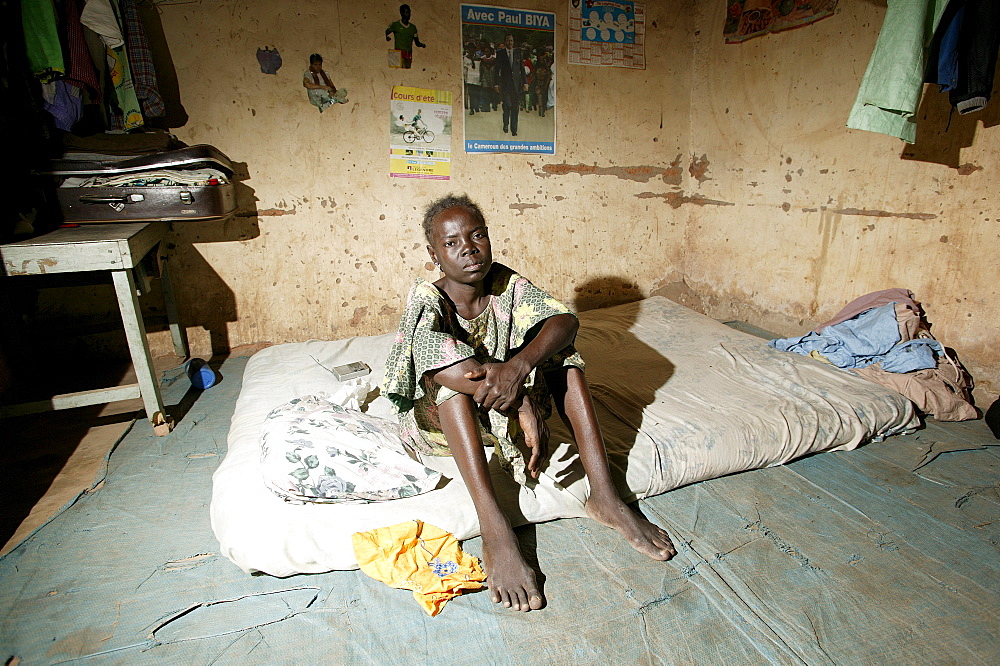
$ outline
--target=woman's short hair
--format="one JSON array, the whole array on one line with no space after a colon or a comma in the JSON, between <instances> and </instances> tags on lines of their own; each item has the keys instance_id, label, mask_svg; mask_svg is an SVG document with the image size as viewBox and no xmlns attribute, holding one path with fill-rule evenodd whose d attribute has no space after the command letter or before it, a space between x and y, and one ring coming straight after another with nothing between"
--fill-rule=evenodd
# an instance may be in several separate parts
<instances>
[{"instance_id":1,"label":"woman's short hair","mask_svg":"<svg viewBox=\"0 0 1000 666\"><path fill-rule=\"evenodd\" d=\"M432 242L431 237L433 230L433 220L441 213L450 208L457 207L462 208L468 212L476 222L485 226L486 222L480 207L470 199L467 194L450 194L431 202L425 211L423 222L423 230L428 243Z\"/></svg>"},{"instance_id":2,"label":"woman's short hair","mask_svg":"<svg viewBox=\"0 0 1000 666\"><path fill-rule=\"evenodd\" d=\"M317 53L315 53L310 55L309 60L310 64L312 64L316 62L322 62L323 60L322 56Z\"/></svg>"}]
</instances>

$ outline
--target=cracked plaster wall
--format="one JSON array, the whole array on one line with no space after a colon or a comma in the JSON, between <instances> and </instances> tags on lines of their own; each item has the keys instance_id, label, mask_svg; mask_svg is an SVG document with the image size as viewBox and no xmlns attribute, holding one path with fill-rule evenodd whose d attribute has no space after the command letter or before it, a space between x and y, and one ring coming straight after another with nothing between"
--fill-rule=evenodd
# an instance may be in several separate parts
<instances>
[{"instance_id":1,"label":"cracked plaster wall","mask_svg":"<svg viewBox=\"0 0 1000 666\"><path fill-rule=\"evenodd\" d=\"M261 2L161 6L161 18L189 122L174 132L187 143L211 143L247 167L255 208L246 213L257 226L257 235L201 238L193 225L177 230L179 298L196 353L208 348L375 334L394 328L404 292L416 277L433 277L420 230L420 210L432 197L465 190L482 205L491 224L495 255L581 310L662 292L716 317L742 319L786 335L800 334L861 293L891 287L908 287L924 303L937 336L958 351L982 387L1000 388L996 274L1000 211L988 185L997 168L1000 133L973 118L952 121L964 138L924 131L914 149L893 138L843 127L886 9L872 3L843 3L839 14L811 26L728 46L721 39L725 2L647 2L646 71L566 65L566 2L526 1L516 6L557 12L558 135L556 156L466 155L460 149L461 72L456 51L457 3L436 1L415 5L413 19L429 48L417 50L412 71L385 68L384 26L395 17L398 3L325 3L296 0L277 5ZM452 181L393 180L387 174L388 95L394 83L455 91ZM335 84L349 89L350 103L320 114L306 102L299 78L313 51L322 53ZM261 75L253 54L263 44L279 47L284 63L277 76ZM211 332L198 323L211 317L223 298L232 313ZM155 333L153 353L169 353L168 335Z\"/></svg>"},{"instance_id":2,"label":"cracked plaster wall","mask_svg":"<svg viewBox=\"0 0 1000 666\"><path fill-rule=\"evenodd\" d=\"M566 2L528 1L517 6L557 12L557 155L466 155L461 149L462 83L457 39L458 3L434 1L414 6L413 19L427 48L415 50L413 70L385 68L385 26L398 15L398 3L323 3L300 0L278 4L259 2L161 6L161 17L189 122L174 131L187 144L210 143L247 167L259 234L243 240L205 239L196 225L176 225L178 299L196 349L227 342L230 346L381 333L395 328L405 293L416 277L434 277L420 226L421 209L434 197L465 190L482 206L490 223L496 259L510 264L572 305L587 307L642 298L667 275L679 279L687 214L642 195L678 197L687 166L691 18L682 3L648 3L647 70L566 66ZM451 181L389 178L387 152L390 89L394 83L456 92ZM335 85L348 88L350 103L320 113L308 103L300 80L311 52L320 52ZM284 63L276 76L261 74L253 54L263 44L278 46ZM199 327L199 318L211 318L220 298L232 301L223 336ZM156 343L164 354L169 350L169 340L160 332Z\"/></svg>"},{"instance_id":3,"label":"cracked plaster wall","mask_svg":"<svg viewBox=\"0 0 1000 666\"><path fill-rule=\"evenodd\" d=\"M739 46L725 45L719 37L725 13L725 2L696 3L694 33L691 145L694 153L706 155L710 164L691 189L705 199L733 202L734 207L702 206L689 212L683 269L687 286L698 295L703 310L715 317L746 320L784 335L798 335L833 316L845 303L867 292L894 287L909 288L923 304L935 335L957 352L986 393L1000 391L1000 294L998 290L1000 207L992 181L1000 166L1000 105L997 98L980 114L948 119L947 96L929 88L920 109L916 144L909 145L895 138L844 127L886 11L879 3L841 3L837 15L811 26L751 40Z\"/></svg>"}]
</instances>

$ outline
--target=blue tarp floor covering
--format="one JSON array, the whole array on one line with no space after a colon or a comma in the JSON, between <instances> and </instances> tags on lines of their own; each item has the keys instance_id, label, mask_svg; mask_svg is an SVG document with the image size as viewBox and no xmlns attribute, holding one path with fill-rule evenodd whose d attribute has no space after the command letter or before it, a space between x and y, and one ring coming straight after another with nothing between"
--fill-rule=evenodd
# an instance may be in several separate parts
<instances>
[{"instance_id":1,"label":"blue tarp floor covering","mask_svg":"<svg viewBox=\"0 0 1000 666\"><path fill-rule=\"evenodd\" d=\"M982 420L951 425L929 421L923 430L851 451L820 454L783 466L710 480L637 503L639 509L670 532L680 552L669 563L652 562L632 550L613 532L588 520L562 520L518 529L523 548L542 575L548 608L521 614L493 605L484 591L452 600L438 617L427 617L407 591L392 589L356 571L279 578L247 575L221 555L208 521L212 473L225 453L227 432L246 358L230 358L222 367L223 382L201 394L170 436L158 438L139 420L110 454L103 481L0 560L0 657L25 664L84 663L380 663L758 664L1000 664L1000 503L997 443ZM165 390L168 405L177 401L180 381ZM464 549L480 555L479 538L464 543Z\"/></svg>"}]
</instances>

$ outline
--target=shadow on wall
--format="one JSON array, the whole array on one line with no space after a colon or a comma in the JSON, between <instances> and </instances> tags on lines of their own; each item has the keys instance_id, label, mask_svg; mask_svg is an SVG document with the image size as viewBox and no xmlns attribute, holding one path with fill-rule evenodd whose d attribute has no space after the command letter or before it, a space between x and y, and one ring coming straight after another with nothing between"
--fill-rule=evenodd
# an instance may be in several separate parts
<instances>
[{"instance_id":1,"label":"shadow on wall","mask_svg":"<svg viewBox=\"0 0 1000 666\"><path fill-rule=\"evenodd\" d=\"M574 311L579 312L642 300L647 297L638 286L627 279L614 276L598 276L573 289L575 293L573 304Z\"/></svg>"},{"instance_id":2,"label":"shadow on wall","mask_svg":"<svg viewBox=\"0 0 1000 666\"><path fill-rule=\"evenodd\" d=\"M917 116L916 138L914 145L904 144L901 159L940 164L958 169L962 175L968 175L968 169L976 170L980 167L970 164L961 164L961 149L972 146L980 121L984 129L1000 125L1000 59L998 61L990 103L980 112L963 115L953 112L948 93L939 92L936 84L927 87L921 101Z\"/></svg>"},{"instance_id":3,"label":"shadow on wall","mask_svg":"<svg viewBox=\"0 0 1000 666\"><path fill-rule=\"evenodd\" d=\"M194 244L246 241L260 236L255 191L244 182L250 178L246 163L233 162L233 178L236 190L237 208L233 214L223 219L174 223L169 241L171 252L171 282L175 291L180 320L185 327L201 326L209 331L213 356L228 353L232 347L228 335L228 323L237 321L236 298L232 290L198 250ZM252 246L245 246L244 252L253 252Z\"/></svg>"},{"instance_id":4,"label":"shadow on wall","mask_svg":"<svg viewBox=\"0 0 1000 666\"><path fill-rule=\"evenodd\" d=\"M593 310L582 315L576 346L586 362L586 376L594 401L605 442L613 478L621 496L627 501L637 499L627 483L629 454L643 435L641 428L645 408L655 401L657 390L668 382L674 371L674 365L656 350L642 341L632 331L638 310L631 308L601 310L597 308L634 302L643 299L641 291L630 281L620 277L606 276L593 279L580 286L573 304L576 311ZM558 480L566 486L579 479L583 471L577 463L568 468L569 475ZM553 419L550 423L554 439L569 436L568 428ZM599 299L604 305L595 305Z\"/></svg>"},{"instance_id":5,"label":"shadow on wall","mask_svg":"<svg viewBox=\"0 0 1000 666\"><path fill-rule=\"evenodd\" d=\"M178 82L168 43L164 34L157 3L135 3L149 45L157 78L157 86L166 106L166 117L157 119L155 125L167 128L183 127L188 122L188 116L181 102Z\"/></svg>"}]
</instances>

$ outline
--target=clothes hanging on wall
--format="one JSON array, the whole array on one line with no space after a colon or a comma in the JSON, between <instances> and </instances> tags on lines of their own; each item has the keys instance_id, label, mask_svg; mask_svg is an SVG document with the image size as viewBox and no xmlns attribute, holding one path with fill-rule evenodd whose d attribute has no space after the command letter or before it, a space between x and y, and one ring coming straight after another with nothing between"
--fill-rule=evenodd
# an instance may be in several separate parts
<instances>
[{"instance_id":1,"label":"clothes hanging on wall","mask_svg":"<svg viewBox=\"0 0 1000 666\"><path fill-rule=\"evenodd\" d=\"M107 116L109 128L116 130L128 130L141 127L144 122L131 71L117 0L90 0L85 6L81 16L81 23L98 34L105 45L106 62L114 92L111 111Z\"/></svg>"},{"instance_id":2,"label":"clothes hanging on wall","mask_svg":"<svg viewBox=\"0 0 1000 666\"><path fill-rule=\"evenodd\" d=\"M80 12L76 0L66 0L64 4L67 48L69 61L65 78L68 84L78 87L86 86L95 94L100 91L100 83L83 34L83 27L80 21Z\"/></svg>"},{"instance_id":3,"label":"clothes hanging on wall","mask_svg":"<svg viewBox=\"0 0 1000 666\"><path fill-rule=\"evenodd\" d=\"M62 76L66 72L58 29L55 7L52 0L21 0L21 15L28 61L32 73L44 83Z\"/></svg>"},{"instance_id":4,"label":"clothes hanging on wall","mask_svg":"<svg viewBox=\"0 0 1000 666\"><path fill-rule=\"evenodd\" d=\"M111 48L116 48L124 45L124 38L116 15L110 0L88 0L81 14L81 23L99 35L106 45Z\"/></svg>"},{"instance_id":5,"label":"clothes hanging on wall","mask_svg":"<svg viewBox=\"0 0 1000 666\"><path fill-rule=\"evenodd\" d=\"M961 114L973 113L985 107L989 100L993 86L995 65L1000 45L1000 4L992 0L951 0L932 42L926 82L939 84L941 92L950 92L949 100L953 108Z\"/></svg>"},{"instance_id":6,"label":"clothes hanging on wall","mask_svg":"<svg viewBox=\"0 0 1000 666\"><path fill-rule=\"evenodd\" d=\"M949 0L888 0L887 12L872 55L847 122L847 127L888 134L913 144L916 137L915 117L923 90L925 66L930 45Z\"/></svg>"},{"instance_id":7,"label":"clothes hanging on wall","mask_svg":"<svg viewBox=\"0 0 1000 666\"><path fill-rule=\"evenodd\" d=\"M973 113L985 107L989 100L993 87L995 66L1000 45L1000 3L995 0L964 0L965 5L961 21L961 27L957 42L957 82L949 94L951 104L961 114Z\"/></svg>"},{"instance_id":8,"label":"clothes hanging on wall","mask_svg":"<svg viewBox=\"0 0 1000 666\"><path fill-rule=\"evenodd\" d=\"M117 105L114 113L109 114L109 124L112 129L127 130L134 129L142 126L144 121L132 78L126 51L123 47L112 48L106 47L107 62L110 72L110 79L113 86Z\"/></svg>"},{"instance_id":9,"label":"clothes hanging on wall","mask_svg":"<svg viewBox=\"0 0 1000 666\"><path fill-rule=\"evenodd\" d=\"M56 128L66 131L70 131L72 127L80 118L82 114L82 102L79 89L69 85L66 81L62 79L42 84L43 90L44 108L53 116Z\"/></svg>"},{"instance_id":10,"label":"clothes hanging on wall","mask_svg":"<svg viewBox=\"0 0 1000 666\"><path fill-rule=\"evenodd\" d=\"M101 107L103 124L108 129L124 131L144 126L146 119L166 116L166 108L158 88L151 50L133 0L88 0L81 10L79 0L21 0L21 16L28 67L40 85L58 81L70 87L54 86L42 91L49 111L59 129L70 131L81 117L80 108L83 103L96 103Z\"/></svg>"},{"instance_id":11,"label":"clothes hanging on wall","mask_svg":"<svg viewBox=\"0 0 1000 666\"><path fill-rule=\"evenodd\" d=\"M942 17L929 49L927 70L925 82L938 84L942 92L951 90L957 85L958 77L958 40L964 14L964 0L951 0Z\"/></svg>"},{"instance_id":12,"label":"clothes hanging on wall","mask_svg":"<svg viewBox=\"0 0 1000 666\"><path fill-rule=\"evenodd\" d=\"M165 105L158 89L152 55L133 0L118 0L128 56L136 94L142 106L142 113L146 118L161 117L166 113Z\"/></svg>"},{"instance_id":13,"label":"clothes hanging on wall","mask_svg":"<svg viewBox=\"0 0 1000 666\"><path fill-rule=\"evenodd\" d=\"M110 127L108 119L112 105L116 103L113 101L114 91L111 85L109 73L106 61L106 44L98 34L81 23L81 28L90 60L95 67L98 83L93 99L94 105L99 109L100 119L100 128Z\"/></svg>"}]
</instances>

